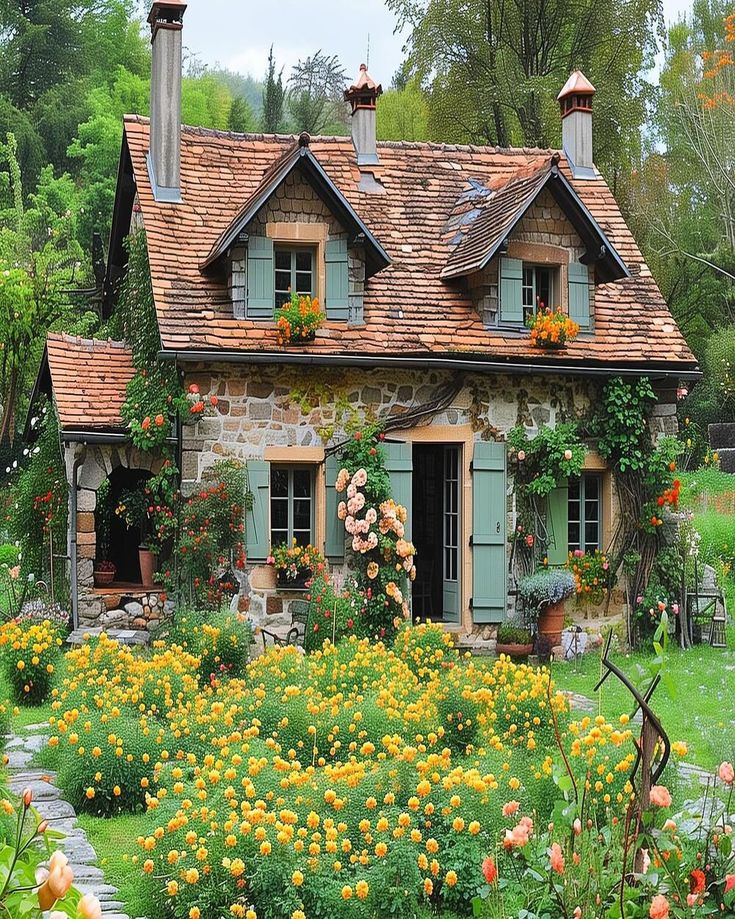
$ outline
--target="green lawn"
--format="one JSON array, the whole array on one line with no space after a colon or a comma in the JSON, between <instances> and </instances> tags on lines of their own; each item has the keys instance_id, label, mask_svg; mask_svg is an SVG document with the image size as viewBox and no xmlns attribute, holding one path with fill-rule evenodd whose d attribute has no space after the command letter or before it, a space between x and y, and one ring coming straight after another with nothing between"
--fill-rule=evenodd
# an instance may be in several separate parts
<instances>
[{"instance_id":1,"label":"green lawn","mask_svg":"<svg viewBox=\"0 0 735 919\"><path fill-rule=\"evenodd\" d=\"M48 724L48 721L52 714L52 709L50 703L38 706L16 706L13 710L12 722L13 728L16 731L24 727L31 725Z\"/></svg>"},{"instance_id":2,"label":"green lawn","mask_svg":"<svg viewBox=\"0 0 735 919\"><path fill-rule=\"evenodd\" d=\"M658 687L652 704L672 742L685 741L690 749L687 761L712 770L724 759L735 760L735 635L730 631L728 649L716 649L702 645L687 651L672 648L668 651L666 668L676 687L675 696L671 697L662 684ZM580 694L597 700L600 713L611 720L631 711L630 695L613 675L609 677L596 698L593 689L600 675L600 654L586 654L578 664L566 663L553 665L553 677L558 688ZM644 654L614 655L615 663L637 684L646 678L645 664L648 657Z\"/></svg>"},{"instance_id":3,"label":"green lawn","mask_svg":"<svg viewBox=\"0 0 735 919\"><path fill-rule=\"evenodd\" d=\"M97 853L107 882L119 888L119 900L125 903L127 914L131 916L144 916L147 908L140 894L141 867L131 862L130 858L138 849L136 842L139 835L150 832L150 820L144 813L132 815L126 815L110 819L98 818L83 814L78 817L78 823L85 831L91 844Z\"/></svg>"}]
</instances>

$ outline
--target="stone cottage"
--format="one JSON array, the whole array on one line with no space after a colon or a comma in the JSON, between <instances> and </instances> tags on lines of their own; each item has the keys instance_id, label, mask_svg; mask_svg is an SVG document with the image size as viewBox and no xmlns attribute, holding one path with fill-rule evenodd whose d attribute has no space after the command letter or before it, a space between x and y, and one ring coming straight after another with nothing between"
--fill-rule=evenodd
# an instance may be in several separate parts
<instances>
[{"instance_id":1,"label":"stone cottage","mask_svg":"<svg viewBox=\"0 0 735 919\"><path fill-rule=\"evenodd\" d=\"M317 544L334 566L345 560L344 531L336 515L334 444L339 443L345 420L358 414L391 421L386 449L395 496L410 509L411 536L418 549L419 573L413 588L413 610L467 633L504 620L508 604L509 488L504 434L519 422L532 430L584 412L606 378L647 375L658 390L657 421L662 432L675 429L676 384L696 373L696 364L606 184L592 162L593 86L577 71L559 93L562 151L376 141L376 110L382 90L363 66L345 96L352 110L352 137L241 135L180 126L181 46L185 3L156 1L151 12L153 59L151 119L126 116L105 290L108 308L126 264L125 238L138 227L145 227L163 360L175 361L186 382L218 397L217 413L181 430L177 439L184 488L192 487L207 467L228 455L246 462L254 504L247 516L247 585L254 614L280 612L290 596L263 588L262 568L274 541L295 538ZM144 619L161 614L149 593L135 590L135 571L111 599L93 589L95 491L106 476L152 464L130 447L119 412L133 364L123 343L83 341L50 335L40 378L58 405L74 507L70 554L79 594L75 600L81 624L107 623L121 602L146 600ZM606 547L615 524L616 503L612 478L593 451L582 476L556 492L549 510L552 561L563 562L569 549ZM328 319L311 344L283 346L278 341L274 313L292 289L320 297ZM560 353L533 349L525 323L540 301L565 310L581 327L581 335Z\"/></svg>"}]
</instances>

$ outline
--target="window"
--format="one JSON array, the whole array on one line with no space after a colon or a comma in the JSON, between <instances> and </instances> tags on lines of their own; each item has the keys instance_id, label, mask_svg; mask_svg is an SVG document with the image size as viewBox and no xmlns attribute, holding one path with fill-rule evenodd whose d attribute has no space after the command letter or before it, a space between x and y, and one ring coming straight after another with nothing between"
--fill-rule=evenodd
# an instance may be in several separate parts
<instances>
[{"instance_id":1,"label":"window","mask_svg":"<svg viewBox=\"0 0 735 919\"><path fill-rule=\"evenodd\" d=\"M294 538L299 545L307 545L312 542L314 511L314 503L313 470L307 466L282 466L272 465L270 477L271 545L291 544Z\"/></svg>"},{"instance_id":2,"label":"window","mask_svg":"<svg viewBox=\"0 0 735 919\"><path fill-rule=\"evenodd\" d=\"M592 552L601 548L602 526L601 503L602 485L601 476L588 474L575 479L569 479L568 504L568 549L572 552L579 549L585 552Z\"/></svg>"},{"instance_id":3,"label":"window","mask_svg":"<svg viewBox=\"0 0 735 919\"><path fill-rule=\"evenodd\" d=\"M552 298L554 294L553 285L554 270L548 267L529 265L524 263L523 267L522 284L523 323L534 314L540 305L553 308Z\"/></svg>"},{"instance_id":4,"label":"window","mask_svg":"<svg viewBox=\"0 0 735 919\"><path fill-rule=\"evenodd\" d=\"M274 252L275 280L275 291L276 307L280 307L289 300L292 291L306 295L314 296L315 256L313 249L301 247L299 248L276 248Z\"/></svg>"}]
</instances>

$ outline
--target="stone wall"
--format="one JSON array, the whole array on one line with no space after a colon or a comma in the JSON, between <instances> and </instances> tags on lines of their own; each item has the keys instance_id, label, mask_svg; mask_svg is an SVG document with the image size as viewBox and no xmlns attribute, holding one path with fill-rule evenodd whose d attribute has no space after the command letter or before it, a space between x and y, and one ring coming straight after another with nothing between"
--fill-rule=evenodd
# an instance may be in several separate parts
<instances>
[{"instance_id":1,"label":"stone wall","mask_svg":"<svg viewBox=\"0 0 735 919\"><path fill-rule=\"evenodd\" d=\"M268 448L320 448L343 439L342 426L353 411L364 417L391 417L433 400L443 388L456 379L450 372L378 370L357 372L350 370L221 364L201 366L186 375L186 385L196 383L204 395L218 395L217 413L184 429L182 463L183 489L192 489L205 470L228 456L244 461L267 457ZM502 439L518 422L533 432L541 426L581 415L594 400L595 386L588 381L560 378L467 375L449 407L435 414L422 430L430 435L431 427L443 429L439 442L453 426L472 430L471 439ZM279 625L288 621L288 596L247 581L254 574L260 579L261 570L248 568L244 592L249 597L251 614L256 623L277 615ZM514 525L513 505L509 490L508 521L509 533ZM471 613L465 608L463 626L471 629ZM338 405L350 406L343 415ZM294 461L301 459L294 449Z\"/></svg>"}]
</instances>

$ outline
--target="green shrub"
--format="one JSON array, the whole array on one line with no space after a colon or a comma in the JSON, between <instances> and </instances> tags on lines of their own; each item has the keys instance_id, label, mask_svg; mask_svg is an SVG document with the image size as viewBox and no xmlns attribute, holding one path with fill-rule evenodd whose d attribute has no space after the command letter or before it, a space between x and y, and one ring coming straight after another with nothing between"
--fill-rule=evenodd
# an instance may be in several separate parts
<instances>
[{"instance_id":1,"label":"green shrub","mask_svg":"<svg viewBox=\"0 0 735 919\"><path fill-rule=\"evenodd\" d=\"M164 641L171 645L176 645L201 660L199 672L202 679L208 679L212 676L224 676L239 677L243 675L249 659L249 653L253 638L252 628L249 622L238 614L227 611L208 613L200 611L183 610L177 612L171 621L162 626L155 634L156 642Z\"/></svg>"},{"instance_id":2,"label":"green shrub","mask_svg":"<svg viewBox=\"0 0 735 919\"><path fill-rule=\"evenodd\" d=\"M310 652L321 648L325 640L338 642L343 638L350 635L362 636L365 632L365 616L367 608L364 597L356 581L349 579L338 596L326 575L320 575L314 578L310 590L310 606L304 641L305 651Z\"/></svg>"},{"instance_id":3,"label":"green shrub","mask_svg":"<svg viewBox=\"0 0 735 919\"><path fill-rule=\"evenodd\" d=\"M13 544L5 543L7 544L0 544L0 569L2 566L13 567L18 564L19 556L19 549Z\"/></svg>"},{"instance_id":4,"label":"green shrub","mask_svg":"<svg viewBox=\"0 0 735 919\"><path fill-rule=\"evenodd\" d=\"M140 722L132 716L122 715L114 721L114 728L108 723L87 721L81 726L74 726L62 734L58 781L68 800L78 811L106 817L143 808L147 789L152 786L155 763L149 753L151 742L145 738ZM95 775L88 774L87 767L80 768L81 757L91 753L97 768Z\"/></svg>"},{"instance_id":5,"label":"green shrub","mask_svg":"<svg viewBox=\"0 0 735 919\"><path fill-rule=\"evenodd\" d=\"M60 659L62 641L60 629L48 620L40 621L25 619L6 622L0 628L0 665L11 687L15 700L32 705L42 704L49 694L57 665Z\"/></svg>"}]
</instances>

